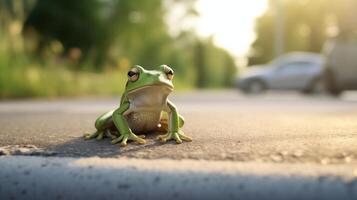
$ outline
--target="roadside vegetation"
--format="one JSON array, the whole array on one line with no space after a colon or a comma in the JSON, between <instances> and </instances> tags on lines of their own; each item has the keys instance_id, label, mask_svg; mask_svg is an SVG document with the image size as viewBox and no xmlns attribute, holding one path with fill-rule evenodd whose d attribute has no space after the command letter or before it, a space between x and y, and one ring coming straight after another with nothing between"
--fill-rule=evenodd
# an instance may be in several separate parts
<instances>
[{"instance_id":1,"label":"roadside vegetation","mask_svg":"<svg viewBox=\"0 0 357 200\"><path fill-rule=\"evenodd\" d=\"M179 2L174 0L79 0L75 1L65 0L61 1L53 0L21 0L17 1L3 0L0 4L0 99L34 97L82 96L87 95L119 95L124 88L127 70L134 65L138 64L150 69L163 64L167 64L176 70L175 85L177 89L203 88L214 87L218 88L231 86L236 72L236 67L233 57L226 51L216 46L211 38L199 38L193 30L178 29L175 34L169 33L169 27L166 16L172 7L177 5L185 7L186 12L181 16L183 20L196 17L198 13L194 9L194 0L188 0Z\"/></svg>"}]
</instances>

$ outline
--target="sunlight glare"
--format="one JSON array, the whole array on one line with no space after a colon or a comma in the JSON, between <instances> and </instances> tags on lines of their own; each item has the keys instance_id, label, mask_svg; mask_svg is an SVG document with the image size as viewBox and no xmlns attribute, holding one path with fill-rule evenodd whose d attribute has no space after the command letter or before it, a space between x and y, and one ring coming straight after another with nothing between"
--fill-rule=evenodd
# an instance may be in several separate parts
<instances>
[{"instance_id":1,"label":"sunlight glare","mask_svg":"<svg viewBox=\"0 0 357 200\"><path fill-rule=\"evenodd\" d=\"M198 0L196 6L197 9L200 14L195 26L196 29L199 34L206 37L213 36L216 44L226 49L236 57L244 56L248 53L249 47L254 40L255 39L254 26L255 19L263 13L267 5L267 0L222 0L218 1L208 0Z\"/></svg>"}]
</instances>

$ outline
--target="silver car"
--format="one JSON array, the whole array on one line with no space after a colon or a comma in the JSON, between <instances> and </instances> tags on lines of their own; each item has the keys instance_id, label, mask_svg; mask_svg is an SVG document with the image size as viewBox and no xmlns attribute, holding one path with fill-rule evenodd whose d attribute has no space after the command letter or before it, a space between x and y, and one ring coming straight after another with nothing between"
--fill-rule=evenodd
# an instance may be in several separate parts
<instances>
[{"instance_id":1,"label":"silver car","mask_svg":"<svg viewBox=\"0 0 357 200\"><path fill-rule=\"evenodd\" d=\"M323 89L322 75L324 59L320 54L299 52L286 54L275 59L271 62L265 65L249 67L247 72L240 77L237 82L237 86L243 91L249 93L260 93L267 89L288 90L298 90L306 93L310 93L321 90Z\"/></svg>"}]
</instances>

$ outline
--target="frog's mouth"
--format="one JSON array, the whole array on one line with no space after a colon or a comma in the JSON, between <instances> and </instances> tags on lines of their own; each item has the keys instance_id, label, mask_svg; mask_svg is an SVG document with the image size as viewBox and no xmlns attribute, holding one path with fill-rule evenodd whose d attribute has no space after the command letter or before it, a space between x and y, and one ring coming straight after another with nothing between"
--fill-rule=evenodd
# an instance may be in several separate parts
<instances>
[{"instance_id":1,"label":"frog's mouth","mask_svg":"<svg viewBox=\"0 0 357 200\"><path fill-rule=\"evenodd\" d=\"M148 85L128 91L128 94L137 94L139 92L145 92L143 91L153 92L153 91L165 93L169 94L170 93L173 91L173 87L172 86L167 84L162 83L160 84L152 84Z\"/></svg>"}]
</instances>

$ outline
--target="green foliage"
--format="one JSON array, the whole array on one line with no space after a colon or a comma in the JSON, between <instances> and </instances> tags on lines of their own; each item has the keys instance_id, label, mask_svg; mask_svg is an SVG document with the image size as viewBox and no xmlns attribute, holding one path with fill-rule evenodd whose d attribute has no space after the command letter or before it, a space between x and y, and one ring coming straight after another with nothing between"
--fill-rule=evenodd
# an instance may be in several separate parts
<instances>
[{"instance_id":1,"label":"green foliage","mask_svg":"<svg viewBox=\"0 0 357 200\"><path fill-rule=\"evenodd\" d=\"M198 74L196 82L196 86L200 88L211 87L218 87L223 85L226 86L232 86L235 73L236 73L236 67L233 60L227 52L217 47L213 44L212 39L207 39L209 40L205 40L197 42L195 49L195 53L194 57L195 61L195 65L198 67L196 73Z\"/></svg>"},{"instance_id":2,"label":"green foliage","mask_svg":"<svg viewBox=\"0 0 357 200\"><path fill-rule=\"evenodd\" d=\"M34 62L23 56L17 56L17 60L11 59L10 61L10 56L0 52L0 98L46 97L70 96L93 95L99 95L103 94L110 95L118 95L123 91L126 79L126 73L118 71L107 71L104 73L100 73L72 71L67 68L62 64L49 64L44 67Z\"/></svg>"},{"instance_id":3,"label":"green foliage","mask_svg":"<svg viewBox=\"0 0 357 200\"><path fill-rule=\"evenodd\" d=\"M39 96L68 96L106 94L119 94L126 79L126 71L132 66L137 64L150 68L163 64L171 66L175 71L175 85L179 88L231 86L236 68L233 58L224 50L215 46L210 39L198 38L194 32L181 32L176 38L169 34L165 18L169 8L164 5L164 0L78 0L74 1L66 0L34 0L10 1L0 1L0 68L0 98ZM194 13L193 0L180 1L186 6L187 13ZM173 0L169 6L174 6L177 2ZM197 46L201 46L201 50L197 50Z\"/></svg>"},{"instance_id":4,"label":"green foliage","mask_svg":"<svg viewBox=\"0 0 357 200\"><path fill-rule=\"evenodd\" d=\"M105 20L100 13L104 6L100 1L94 0L78 0L74 1L68 0L63 0L59 1L55 0L38 0L36 4L25 22L25 30L31 28L35 29L39 36L38 46L36 50L38 54L41 54L54 38L60 42L64 49L63 53L67 54L71 48L75 47L80 49L84 58L88 55L93 46L97 46L99 52L103 49L103 45L108 39L104 24ZM91 55L96 61L99 53Z\"/></svg>"}]
</instances>

